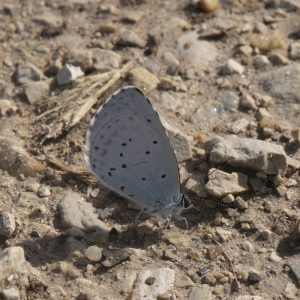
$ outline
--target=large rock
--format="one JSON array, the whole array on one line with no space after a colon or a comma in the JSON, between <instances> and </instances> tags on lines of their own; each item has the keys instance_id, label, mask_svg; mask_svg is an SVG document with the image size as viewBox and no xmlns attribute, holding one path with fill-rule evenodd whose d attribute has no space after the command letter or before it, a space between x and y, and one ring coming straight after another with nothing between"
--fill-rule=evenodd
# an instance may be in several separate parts
<instances>
[{"instance_id":1,"label":"large rock","mask_svg":"<svg viewBox=\"0 0 300 300\"><path fill-rule=\"evenodd\" d=\"M169 268L158 268L160 269L147 270L143 270L138 273L134 286L132 298L135 299L151 300L155 300L161 295L169 291L169 289L173 287L175 279L175 271Z\"/></svg>"},{"instance_id":2,"label":"large rock","mask_svg":"<svg viewBox=\"0 0 300 300\"><path fill-rule=\"evenodd\" d=\"M280 100L285 101L300 103L300 64L294 64L289 66L285 66L274 70L269 71L258 76L258 81L262 88L268 93L272 96Z\"/></svg>"},{"instance_id":3,"label":"large rock","mask_svg":"<svg viewBox=\"0 0 300 300\"><path fill-rule=\"evenodd\" d=\"M95 230L101 233L101 235L105 240L108 236L109 230L102 221L98 219L98 215L94 211L94 209L91 203L86 202L84 198L79 194L74 192L70 192L66 194L66 195L58 205L59 210L61 218L61 222L64 228L70 228L75 227L85 231L91 231Z\"/></svg>"},{"instance_id":4,"label":"large rock","mask_svg":"<svg viewBox=\"0 0 300 300\"><path fill-rule=\"evenodd\" d=\"M258 171L262 171L267 174L278 175L276 174L284 175L287 169L287 158L284 149L279 145L272 143L254 139L245 138L241 138L234 136L227 136L223 138L218 137L205 143L205 148L210 154L210 161L217 163L224 163L226 162L233 166L252 169Z\"/></svg>"},{"instance_id":5,"label":"large rock","mask_svg":"<svg viewBox=\"0 0 300 300\"><path fill-rule=\"evenodd\" d=\"M247 191L249 188L247 182L248 176L244 174L239 172L227 173L220 170L214 169L210 169L208 173L209 180L205 187L209 194L218 198L221 198L229 194L235 194Z\"/></svg>"},{"instance_id":6,"label":"large rock","mask_svg":"<svg viewBox=\"0 0 300 300\"><path fill-rule=\"evenodd\" d=\"M25 260L23 247L16 246L14 247L10 247L0 252L0 283L7 278L12 275L27 275L30 264Z\"/></svg>"}]
</instances>

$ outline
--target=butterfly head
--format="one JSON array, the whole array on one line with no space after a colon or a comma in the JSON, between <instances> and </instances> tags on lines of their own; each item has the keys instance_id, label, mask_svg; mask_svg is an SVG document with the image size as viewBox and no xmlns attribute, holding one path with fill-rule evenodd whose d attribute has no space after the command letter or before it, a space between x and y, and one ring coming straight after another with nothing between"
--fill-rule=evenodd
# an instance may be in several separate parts
<instances>
[{"instance_id":1,"label":"butterfly head","mask_svg":"<svg viewBox=\"0 0 300 300\"><path fill-rule=\"evenodd\" d=\"M192 202L189 197L185 194L181 194L181 200L179 206L182 208L189 208L192 204Z\"/></svg>"}]
</instances>

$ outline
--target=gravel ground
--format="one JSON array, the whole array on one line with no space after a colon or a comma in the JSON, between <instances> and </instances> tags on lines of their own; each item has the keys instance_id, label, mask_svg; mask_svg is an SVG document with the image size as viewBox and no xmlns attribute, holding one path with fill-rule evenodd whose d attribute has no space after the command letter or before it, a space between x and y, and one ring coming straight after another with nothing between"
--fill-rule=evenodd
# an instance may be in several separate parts
<instances>
[{"instance_id":1,"label":"gravel ground","mask_svg":"<svg viewBox=\"0 0 300 300\"><path fill-rule=\"evenodd\" d=\"M23 299L69 299L88 300L111 299L190 299L234 299L239 300L300 299L300 176L300 0L224 1L100 0L32 0L20 1L8 0L0 3L0 247L0 298L12 300ZM146 94L164 121L178 160L183 191L191 197L193 205L182 213L190 225L187 229L181 221L174 220L162 231L164 221L157 217L144 215L135 223L138 207L99 185L96 178L86 169L83 156L87 128L99 105L114 92L127 85L134 85Z\"/></svg>"}]
</instances>

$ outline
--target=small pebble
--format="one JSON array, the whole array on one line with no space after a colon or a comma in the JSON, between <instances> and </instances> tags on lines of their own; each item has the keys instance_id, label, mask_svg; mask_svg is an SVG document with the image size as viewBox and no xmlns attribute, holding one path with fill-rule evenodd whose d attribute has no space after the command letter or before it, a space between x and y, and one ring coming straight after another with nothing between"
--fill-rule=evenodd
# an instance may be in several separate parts
<instances>
[{"instance_id":1,"label":"small pebble","mask_svg":"<svg viewBox=\"0 0 300 300\"><path fill-rule=\"evenodd\" d=\"M241 229L245 231L249 231L251 228L251 226L247 223L241 223Z\"/></svg>"},{"instance_id":2,"label":"small pebble","mask_svg":"<svg viewBox=\"0 0 300 300\"><path fill-rule=\"evenodd\" d=\"M261 231L261 235L265 240L269 240L272 235L272 232L270 230L266 229L265 229Z\"/></svg>"},{"instance_id":3,"label":"small pebble","mask_svg":"<svg viewBox=\"0 0 300 300\"><path fill-rule=\"evenodd\" d=\"M62 85L67 84L73 81L77 78L85 74L82 72L80 67L67 64L63 67L63 68L58 71L57 78L57 83L58 85Z\"/></svg>"},{"instance_id":4,"label":"small pebble","mask_svg":"<svg viewBox=\"0 0 300 300\"><path fill-rule=\"evenodd\" d=\"M241 197L239 196L235 198L234 203L237 208L241 210L246 210L248 207L248 203Z\"/></svg>"},{"instance_id":5,"label":"small pebble","mask_svg":"<svg viewBox=\"0 0 300 300\"><path fill-rule=\"evenodd\" d=\"M102 257L102 255L103 249L98 247L99 246L94 245L87 248L84 252L85 256L91 261L100 261Z\"/></svg>"},{"instance_id":6,"label":"small pebble","mask_svg":"<svg viewBox=\"0 0 300 300\"><path fill-rule=\"evenodd\" d=\"M99 195L100 189L98 188L96 188L92 190L90 194L91 197L95 198Z\"/></svg>"},{"instance_id":7,"label":"small pebble","mask_svg":"<svg viewBox=\"0 0 300 300\"><path fill-rule=\"evenodd\" d=\"M254 112L257 108L257 106L254 99L251 95L247 94L243 94L241 98L239 103L240 107L248 110L254 110Z\"/></svg>"},{"instance_id":8,"label":"small pebble","mask_svg":"<svg viewBox=\"0 0 300 300\"><path fill-rule=\"evenodd\" d=\"M253 247L252 243L248 241L244 241L242 244L242 248L246 251L248 252L252 252L253 251Z\"/></svg>"},{"instance_id":9,"label":"small pebble","mask_svg":"<svg viewBox=\"0 0 300 300\"><path fill-rule=\"evenodd\" d=\"M233 59L229 59L227 63L222 69L222 74L224 75L228 75L237 74L242 75L244 73L244 69L246 69L242 65Z\"/></svg>"},{"instance_id":10,"label":"small pebble","mask_svg":"<svg viewBox=\"0 0 300 300\"><path fill-rule=\"evenodd\" d=\"M266 56L262 55L259 55L254 58L253 63L256 69L262 69L269 65L270 63L270 62Z\"/></svg>"},{"instance_id":11,"label":"small pebble","mask_svg":"<svg viewBox=\"0 0 300 300\"><path fill-rule=\"evenodd\" d=\"M210 13L216 10L220 7L220 1L218 0L194 0L191 2L195 5L199 6L204 12L209 13Z\"/></svg>"},{"instance_id":12,"label":"small pebble","mask_svg":"<svg viewBox=\"0 0 300 300\"><path fill-rule=\"evenodd\" d=\"M51 195L51 191L49 187L47 186L43 186L39 188L38 192L38 196L42 198L45 197L47 197Z\"/></svg>"},{"instance_id":13,"label":"small pebble","mask_svg":"<svg viewBox=\"0 0 300 300\"><path fill-rule=\"evenodd\" d=\"M277 254L275 251L272 251L269 257L269 260L273 262L281 262L282 260L283 259L279 256Z\"/></svg>"},{"instance_id":14,"label":"small pebble","mask_svg":"<svg viewBox=\"0 0 300 300\"><path fill-rule=\"evenodd\" d=\"M0 236L8 237L8 238L12 236L15 230L16 226L14 215L11 214L7 212L0 212Z\"/></svg>"},{"instance_id":15,"label":"small pebble","mask_svg":"<svg viewBox=\"0 0 300 300\"><path fill-rule=\"evenodd\" d=\"M252 285L259 283L261 281L261 277L258 273L254 272L251 272L250 270L248 277L248 282L251 286Z\"/></svg>"},{"instance_id":16,"label":"small pebble","mask_svg":"<svg viewBox=\"0 0 300 300\"><path fill-rule=\"evenodd\" d=\"M230 194L226 195L226 196L222 198L222 202L229 204L234 202L234 200L235 200L233 195L231 194Z\"/></svg>"}]
</instances>

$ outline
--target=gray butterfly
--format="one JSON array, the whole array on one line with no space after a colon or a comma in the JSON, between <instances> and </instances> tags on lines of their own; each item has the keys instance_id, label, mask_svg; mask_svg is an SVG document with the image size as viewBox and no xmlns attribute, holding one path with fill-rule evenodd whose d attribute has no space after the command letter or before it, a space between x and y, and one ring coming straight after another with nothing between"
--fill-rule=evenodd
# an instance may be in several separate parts
<instances>
[{"instance_id":1,"label":"gray butterfly","mask_svg":"<svg viewBox=\"0 0 300 300\"><path fill-rule=\"evenodd\" d=\"M86 138L86 151L85 156L89 167L99 179L101 183L122 196L138 204L146 213L157 214L165 218L171 215L179 217L181 209L189 202L187 197L180 190L180 182L178 166L174 152L158 114L146 96L138 89L132 86L128 86L116 92L99 108L90 125Z\"/></svg>"}]
</instances>

